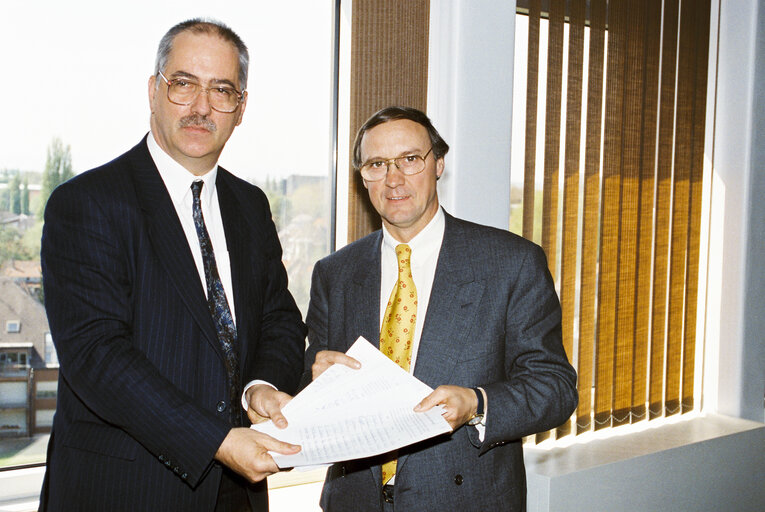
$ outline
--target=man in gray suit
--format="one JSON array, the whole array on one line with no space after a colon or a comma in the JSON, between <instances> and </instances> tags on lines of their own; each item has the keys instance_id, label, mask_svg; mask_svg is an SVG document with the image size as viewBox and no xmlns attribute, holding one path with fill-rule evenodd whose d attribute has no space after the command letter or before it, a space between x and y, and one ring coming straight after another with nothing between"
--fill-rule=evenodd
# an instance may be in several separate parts
<instances>
[{"instance_id":1,"label":"man in gray suit","mask_svg":"<svg viewBox=\"0 0 765 512\"><path fill-rule=\"evenodd\" d=\"M576 373L568 362L561 341L561 310L542 249L513 233L456 219L439 207L436 183L444 171L444 156L449 148L424 113L411 108L389 107L376 112L359 130L354 147L353 164L360 172L372 203L382 219L383 229L349 245L315 264L307 322L310 345L306 353L304 382L317 377L333 363L358 367L358 362L343 354L358 336L362 335L435 390L415 408L421 412L441 404L452 432L384 456L338 463L329 468L320 503L324 511L513 511L525 509L526 490L521 437L559 426L569 417L577 405ZM390 317L403 317L389 308L402 300L396 289L405 287L410 301L403 316L407 327L390 342L386 340L397 327L389 325ZM397 459L393 478L386 477L392 460Z\"/></svg>"}]
</instances>

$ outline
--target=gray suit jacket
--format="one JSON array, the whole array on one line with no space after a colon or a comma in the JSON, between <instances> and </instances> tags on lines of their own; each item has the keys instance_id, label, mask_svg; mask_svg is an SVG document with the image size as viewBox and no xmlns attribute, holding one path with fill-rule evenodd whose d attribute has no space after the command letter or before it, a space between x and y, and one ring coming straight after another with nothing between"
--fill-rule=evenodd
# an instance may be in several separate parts
<instances>
[{"instance_id":1,"label":"gray suit jacket","mask_svg":"<svg viewBox=\"0 0 765 512\"><path fill-rule=\"evenodd\" d=\"M434 388L443 384L485 388L488 400L488 417L484 442L480 442L476 429L465 425L456 431L403 449L399 454L394 499L396 510L524 511L526 491L521 437L559 426L577 407L576 373L567 360L561 342L560 307L543 251L536 245L509 232L460 220L446 214L445 231L413 375ZM315 265L308 315L309 339L303 384L310 380L310 368L318 350L346 351L360 334L374 344L379 344L379 314L382 232L378 231L321 260ZM320 504L325 511L382 511L381 468L376 458L337 463L329 469Z\"/></svg>"}]
</instances>

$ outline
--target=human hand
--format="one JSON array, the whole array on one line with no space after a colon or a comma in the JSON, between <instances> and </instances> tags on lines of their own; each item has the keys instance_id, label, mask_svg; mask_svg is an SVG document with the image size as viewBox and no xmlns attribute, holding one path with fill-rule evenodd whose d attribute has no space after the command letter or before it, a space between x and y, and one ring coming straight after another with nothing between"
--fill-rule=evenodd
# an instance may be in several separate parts
<instances>
[{"instance_id":1,"label":"human hand","mask_svg":"<svg viewBox=\"0 0 765 512\"><path fill-rule=\"evenodd\" d=\"M474 391L472 389L453 385L443 385L438 387L430 394L421 401L414 409L415 412L424 412L437 405L443 405L444 411L442 415L450 425L453 430L464 424L476 413L478 405L478 401Z\"/></svg>"},{"instance_id":2,"label":"human hand","mask_svg":"<svg viewBox=\"0 0 765 512\"><path fill-rule=\"evenodd\" d=\"M276 440L272 437L248 428L233 428L228 433L215 455L215 459L253 483L260 481L272 474L278 472L279 468L267 451L274 451L281 454L290 455L300 452L300 446Z\"/></svg>"},{"instance_id":3,"label":"human hand","mask_svg":"<svg viewBox=\"0 0 765 512\"><path fill-rule=\"evenodd\" d=\"M282 413L282 409L293 397L283 392L281 392L266 384L257 384L247 389L245 396L248 406L247 414L250 421L254 424L262 422L271 419L277 428L287 428L287 421Z\"/></svg>"},{"instance_id":4,"label":"human hand","mask_svg":"<svg viewBox=\"0 0 765 512\"><path fill-rule=\"evenodd\" d=\"M362 368L360 362L353 358L341 352L324 350L317 353L312 367L312 380L315 380L318 376L329 368L333 364L343 364L351 368L356 369Z\"/></svg>"}]
</instances>

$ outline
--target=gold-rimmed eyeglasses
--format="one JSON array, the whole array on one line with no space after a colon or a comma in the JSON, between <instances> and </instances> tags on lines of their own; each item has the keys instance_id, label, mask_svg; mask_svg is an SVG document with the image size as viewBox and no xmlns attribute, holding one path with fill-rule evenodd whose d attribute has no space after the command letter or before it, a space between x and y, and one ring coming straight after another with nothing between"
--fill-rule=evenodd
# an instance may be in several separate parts
<instances>
[{"instance_id":1,"label":"gold-rimmed eyeglasses","mask_svg":"<svg viewBox=\"0 0 765 512\"><path fill-rule=\"evenodd\" d=\"M193 80L185 77L175 78L171 80L167 79L160 70L159 74L167 86L167 97L169 101L175 104L184 106L192 104L201 92L206 93L211 108L222 113L230 113L235 111L244 97L245 91L238 92L234 87L228 85L222 84L209 87L205 87Z\"/></svg>"},{"instance_id":2,"label":"gold-rimmed eyeglasses","mask_svg":"<svg viewBox=\"0 0 765 512\"><path fill-rule=\"evenodd\" d=\"M409 154L385 160L374 160L363 164L359 170L364 180L372 182L381 180L386 177L390 164L394 164L398 170L405 175L410 176L418 174L424 170L426 166L426 160L433 148L431 147L425 155Z\"/></svg>"}]
</instances>

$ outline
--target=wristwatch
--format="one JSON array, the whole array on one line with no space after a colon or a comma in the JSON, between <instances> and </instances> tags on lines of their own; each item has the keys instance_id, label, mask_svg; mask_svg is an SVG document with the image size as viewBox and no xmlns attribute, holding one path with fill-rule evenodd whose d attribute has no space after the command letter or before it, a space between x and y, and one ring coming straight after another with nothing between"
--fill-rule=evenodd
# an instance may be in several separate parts
<instances>
[{"instance_id":1,"label":"wristwatch","mask_svg":"<svg viewBox=\"0 0 765 512\"><path fill-rule=\"evenodd\" d=\"M476 413L468 420L467 424L472 426L479 425L483 425L483 423L485 412L485 406L484 393L483 389L479 388L472 388L476 395L478 402Z\"/></svg>"}]
</instances>

